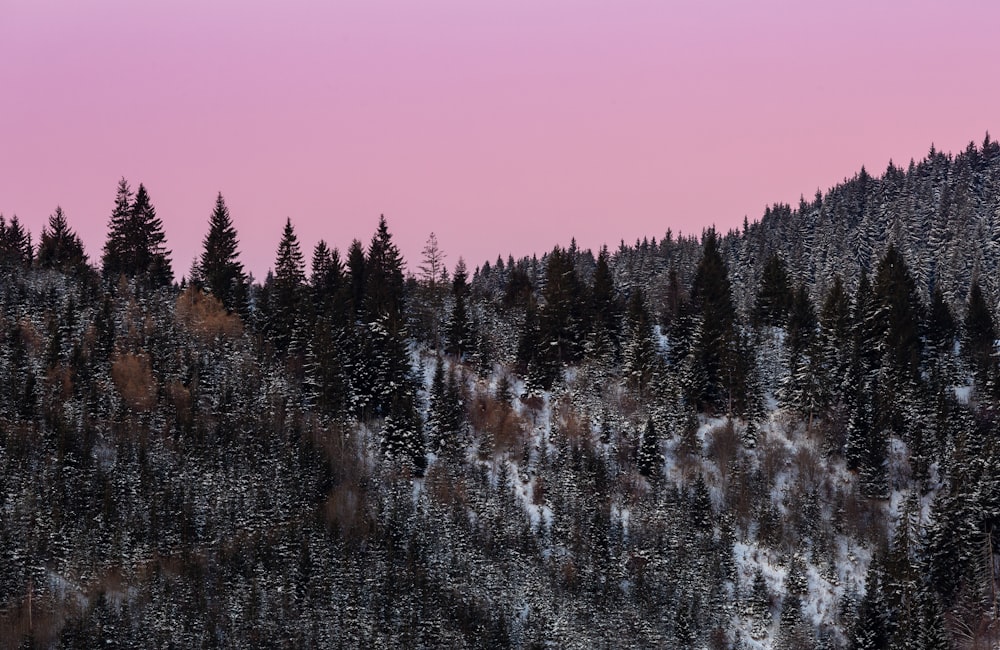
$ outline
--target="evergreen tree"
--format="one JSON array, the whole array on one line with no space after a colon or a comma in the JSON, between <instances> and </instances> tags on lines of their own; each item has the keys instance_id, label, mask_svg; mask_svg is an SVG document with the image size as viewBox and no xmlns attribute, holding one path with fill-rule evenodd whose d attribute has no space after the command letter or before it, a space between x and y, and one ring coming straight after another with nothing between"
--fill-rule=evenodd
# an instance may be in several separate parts
<instances>
[{"instance_id":1,"label":"evergreen tree","mask_svg":"<svg viewBox=\"0 0 1000 650\"><path fill-rule=\"evenodd\" d=\"M349 290L349 300L355 318L360 317L364 306L364 301L366 281L366 263L365 254L361 242L355 238L348 250L347 265L347 282Z\"/></svg>"},{"instance_id":2,"label":"evergreen tree","mask_svg":"<svg viewBox=\"0 0 1000 650\"><path fill-rule=\"evenodd\" d=\"M243 266L238 257L238 242L237 235L221 191L217 197L215 207L210 217L209 230L203 241L203 250L197 268L200 281L207 292L219 299L227 311L246 315L247 305L247 281Z\"/></svg>"},{"instance_id":3,"label":"evergreen tree","mask_svg":"<svg viewBox=\"0 0 1000 650\"><path fill-rule=\"evenodd\" d=\"M593 278L592 287L590 293L592 304L591 320L595 326L607 333L613 343L617 345L620 320L620 308L615 292L613 278L609 263L609 254L606 246L603 246L598 256Z\"/></svg>"},{"instance_id":4,"label":"evergreen tree","mask_svg":"<svg viewBox=\"0 0 1000 650\"><path fill-rule=\"evenodd\" d=\"M466 299L469 289L467 282L467 273L464 261L460 257L454 272L452 285L453 307L451 315L447 325L447 352L460 358L466 353L473 349L474 343L470 319L466 309Z\"/></svg>"},{"instance_id":5,"label":"evergreen tree","mask_svg":"<svg viewBox=\"0 0 1000 650\"><path fill-rule=\"evenodd\" d=\"M404 279L402 270L403 264L402 258L388 230L385 218L381 215L377 230L370 245L364 268L365 284L364 304L366 315L370 323L385 317L385 324L392 335L400 335L404 329Z\"/></svg>"},{"instance_id":6,"label":"evergreen tree","mask_svg":"<svg viewBox=\"0 0 1000 650\"><path fill-rule=\"evenodd\" d=\"M894 245L890 245L885 255L879 263L873 288L875 299L879 306L876 316L877 323L882 339L882 345L893 373L893 380L898 383L901 390L918 382L920 378L920 364L922 356L922 336L921 325L923 318L921 302L916 290L916 286L903 256Z\"/></svg>"},{"instance_id":7,"label":"evergreen tree","mask_svg":"<svg viewBox=\"0 0 1000 650\"><path fill-rule=\"evenodd\" d=\"M32 247L30 233L24 229L16 215L7 223L4 217L0 214L0 266L7 267L19 266L26 268L32 263Z\"/></svg>"},{"instance_id":8,"label":"evergreen tree","mask_svg":"<svg viewBox=\"0 0 1000 650\"><path fill-rule=\"evenodd\" d=\"M852 383L850 374L851 362L852 324L849 298L844 288L841 278L838 274L829 289L823 303L820 318L819 352L820 363L816 370L821 382L826 388L825 396L828 404L836 404L844 402Z\"/></svg>"},{"instance_id":9,"label":"evergreen tree","mask_svg":"<svg viewBox=\"0 0 1000 650\"><path fill-rule=\"evenodd\" d=\"M345 322L343 311L347 308L346 304L344 270L340 257L339 251L335 248L331 250L324 240L320 240L314 248L311 266L311 273L309 281L314 309L317 315L325 314L334 320Z\"/></svg>"},{"instance_id":10,"label":"evergreen tree","mask_svg":"<svg viewBox=\"0 0 1000 650\"><path fill-rule=\"evenodd\" d=\"M885 596L886 578L881 559L877 557L872 560L866 577L865 593L859 606L857 619L852 630L850 647L854 650L889 650L893 632L892 615Z\"/></svg>"},{"instance_id":11,"label":"evergreen tree","mask_svg":"<svg viewBox=\"0 0 1000 650\"><path fill-rule=\"evenodd\" d=\"M697 267L691 291L691 304L698 317L697 331L693 333L690 351L694 368L691 376L699 380L693 387L693 401L709 409L724 409L728 412L741 412L746 406L743 402L744 388L748 385L749 357L741 346L742 340L737 329L735 308L732 302L728 272L718 249L717 236L713 228L704 235L702 258Z\"/></svg>"},{"instance_id":12,"label":"evergreen tree","mask_svg":"<svg viewBox=\"0 0 1000 650\"><path fill-rule=\"evenodd\" d=\"M561 369L562 365L578 360L582 351L582 343L587 332L583 316L583 308L586 303L583 287L579 280L571 258L567 252L557 246L548 256L545 277L545 284L542 291L544 304L539 313L539 327L541 347L537 351L537 355L543 359L545 363Z\"/></svg>"},{"instance_id":13,"label":"evergreen tree","mask_svg":"<svg viewBox=\"0 0 1000 650\"><path fill-rule=\"evenodd\" d=\"M757 294L752 313L753 322L760 326L783 326L793 302L794 295L784 260L776 251L768 259L764 267L760 288Z\"/></svg>"},{"instance_id":14,"label":"evergreen tree","mask_svg":"<svg viewBox=\"0 0 1000 650\"><path fill-rule=\"evenodd\" d=\"M787 320L787 333L786 344L788 357L789 371L782 386L781 395L783 402L808 418L810 424L815 413L823 406L823 387L820 383L821 377L816 364L819 358L817 321L812 304L804 285L800 285L795 294Z\"/></svg>"},{"instance_id":15,"label":"evergreen tree","mask_svg":"<svg viewBox=\"0 0 1000 650\"><path fill-rule=\"evenodd\" d=\"M282 354L301 342L302 317L304 304L305 278L305 267L304 258L290 218L287 218L278 247L274 273L270 282L266 283L267 299L265 319L267 331L276 350Z\"/></svg>"},{"instance_id":16,"label":"evergreen tree","mask_svg":"<svg viewBox=\"0 0 1000 650\"><path fill-rule=\"evenodd\" d=\"M78 235L69 228L66 218L61 207L57 206L54 213L50 215L47 227L43 227L40 237L37 259L40 267L56 269L66 273L78 272L87 269L87 257L84 251L82 243Z\"/></svg>"},{"instance_id":17,"label":"evergreen tree","mask_svg":"<svg viewBox=\"0 0 1000 650\"><path fill-rule=\"evenodd\" d=\"M995 323L991 312L985 301L978 280L974 280L970 289L964 325L963 340L963 351L973 372L978 387L984 397L993 395L996 391L997 363L995 346L997 337Z\"/></svg>"},{"instance_id":18,"label":"evergreen tree","mask_svg":"<svg viewBox=\"0 0 1000 650\"><path fill-rule=\"evenodd\" d=\"M102 273L105 279L113 281L120 277L135 278L148 287L157 288L169 285L174 280L169 257L170 252L165 248L165 239L161 221L157 216L145 187L141 183L134 197L126 180L122 178L119 183L102 259Z\"/></svg>"},{"instance_id":19,"label":"evergreen tree","mask_svg":"<svg viewBox=\"0 0 1000 650\"><path fill-rule=\"evenodd\" d=\"M647 418L640 445L637 462L640 474L648 478L657 478L661 475L664 457L660 447L660 440L653 423L652 418Z\"/></svg>"},{"instance_id":20,"label":"evergreen tree","mask_svg":"<svg viewBox=\"0 0 1000 650\"><path fill-rule=\"evenodd\" d=\"M629 301L627 325L627 337L624 353L624 373L629 384L641 393L650 383L657 368L659 356L653 337L652 325L641 290L635 289Z\"/></svg>"}]
</instances>

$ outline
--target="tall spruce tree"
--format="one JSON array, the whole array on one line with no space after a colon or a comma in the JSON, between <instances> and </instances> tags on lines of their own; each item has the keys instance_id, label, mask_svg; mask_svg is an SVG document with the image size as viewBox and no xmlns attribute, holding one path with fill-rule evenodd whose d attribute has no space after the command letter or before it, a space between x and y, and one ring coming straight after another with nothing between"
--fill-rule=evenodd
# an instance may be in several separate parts
<instances>
[{"instance_id":1,"label":"tall spruce tree","mask_svg":"<svg viewBox=\"0 0 1000 650\"><path fill-rule=\"evenodd\" d=\"M32 247L30 233L24 229L17 216L13 216L9 224L1 214L0 217L0 266L11 267L29 267L32 261Z\"/></svg>"},{"instance_id":2,"label":"tall spruce tree","mask_svg":"<svg viewBox=\"0 0 1000 650\"><path fill-rule=\"evenodd\" d=\"M691 305L698 322L691 340L690 352L693 364L692 376L698 378L698 383L691 386L694 401L704 408L713 409L729 409L741 400L740 387L745 381L745 368L741 368L739 361L745 357L740 347L740 339L737 328L735 307L732 302L728 272L718 248L718 238L713 228L705 232L702 257L697 267L691 291Z\"/></svg>"},{"instance_id":3,"label":"tall spruce tree","mask_svg":"<svg viewBox=\"0 0 1000 650\"><path fill-rule=\"evenodd\" d=\"M267 295L266 329L276 350L282 354L301 342L305 301L305 265L302 250L289 217L284 227L277 251L274 273L269 282L264 285Z\"/></svg>"},{"instance_id":4,"label":"tall spruce tree","mask_svg":"<svg viewBox=\"0 0 1000 650\"><path fill-rule=\"evenodd\" d=\"M978 390L984 397L993 395L996 391L997 368L996 343L997 336L994 318L984 298L978 279L974 279L970 288L963 331L963 351L975 378Z\"/></svg>"},{"instance_id":5,"label":"tall spruce tree","mask_svg":"<svg viewBox=\"0 0 1000 650\"><path fill-rule=\"evenodd\" d=\"M788 313L792 306L794 298L794 294L785 263L781 256L776 251L768 259L764 267L760 288L757 294L752 313L752 317L755 324L765 326L781 326L785 324Z\"/></svg>"},{"instance_id":6,"label":"tall spruce tree","mask_svg":"<svg viewBox=\"0 0 1000 650\"><path fill-rule=\"evenodd\" d=\"M649 386L657 369L659 355L653 337L653 329L642 291L635 288L628 304L625 346L623 352L623 369L628 383L635 389L641 392Z\"/></svg>"},{"instance_id":7,"label":"tall spruce tree","mask_svg":"<svg viewBox=\"0 0 1000 650\"><path fill-rule=\"evenodd\" d=\"M470 352L474 347L473 334L470 318L466 308L467 295L469 291L466 266L464 260L460 258L456 265L452 283L453 308L447 324L447 352L460 357Z\"/></svg>"},{"instance_id":8,"label":"tall spruce tree","mask_svg":"<svg viewBox=\"0 0 1000 650\"><path fill-rule=\"evenodd\" d=\"M198 266L199 276L206 290L221 301L226 310L246 315L247 305L247 281L243 266L238 257L238 244L237 233L233 225L228 208L220 191L217 196L215 207L209 219L209 230L203 241L203 249Z\"/></svg>"},{"instance_id":9,"label":"tall spruce tree","mask_svg":"<svg viewBox=\"0 0 1000 650\"><path fill-rule=\"evenodd\" d=\"M63 211L58 205L54 213L50 215L47 227L43 227L40 237L37 260L40 267L56 269L66 273L82 271L87 268L87 257L84 251L82 243L78 235L70 229Z\"/></svg>"},{"instance_id":10,"label":"tall spruce tree","mask_svg":"<svg viewBox=\"0 0 1000 650\"><path fill-rule=\"evenodd\" d=\"M639 448L637 461L640 474L648 478L658 478L662 472L662 465L664 461L664 457L660 447L660 439L653 422L652 418L647 418Z\"/></svg>"},{"instance_id":11,"label":"tall spruce tree","mask_svg":"<svg viewBox=\"0 0 1000 650\"><path fill-rule=\"evenodd\" d=\"M128 182L123 177L119 183L102 259L102 273L105 279L113 281L122 276L136 279L142 284L151 288L167 287L174 279L161 221L157 216L144 185L140 185L133 198Z\"/></svg>"}]
</instances>

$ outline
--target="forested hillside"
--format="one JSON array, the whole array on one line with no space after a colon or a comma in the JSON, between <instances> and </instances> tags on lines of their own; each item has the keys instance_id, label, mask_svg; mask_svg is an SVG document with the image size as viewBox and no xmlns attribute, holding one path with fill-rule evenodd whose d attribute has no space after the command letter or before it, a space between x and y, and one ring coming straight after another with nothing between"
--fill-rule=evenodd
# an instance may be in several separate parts
<instances>
[{"instance_id":1,"label":"forested hillside","mask_svg":"<svg viewBox=\"0 0 1000 650\"><path fill-rule=\"evenodd\" d=\"M1000 255L1000 146L988 139L956 156L937 153L876 178L863 171L796 209L778 204L738 232L666 236L599 251L557 246L541 257L490 261L473 268L449 259L432 234L420 259L405 264L383 217L369 242L317 243L308 264L291 220L275 224L276 261L262 284L251 281L239 259L238 222L219 195L207 221L202 255L187 273L175 272L150 191L121 180L110 208L107 242L90 258L59 207L35 242L16 217L0 223L0 647L340 647L991 648L1000 643L996 531L1000 525L1000 366L995 345Z\"/></svg>"}]
</instances>

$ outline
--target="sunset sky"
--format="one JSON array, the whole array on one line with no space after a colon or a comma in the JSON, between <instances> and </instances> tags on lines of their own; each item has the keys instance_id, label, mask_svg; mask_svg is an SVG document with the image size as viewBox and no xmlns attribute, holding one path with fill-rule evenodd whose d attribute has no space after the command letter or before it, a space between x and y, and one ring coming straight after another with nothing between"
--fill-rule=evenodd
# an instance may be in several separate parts
<instances>
[{"instance_id":1,"label":"sunset sky","mask_svg":"<svg viewBox=\"0 0 1000 650\"><path fill-rule=\"evenodd\" d=\"M99 259L118 178L145 184L164 224L177 277L185 275L200 248L217 192L223 192L240 236L243 262L260 279L272 264L284 219L291 216L307 256L320 237L344 251L354 237L368 242L383 212L412 271L428 234L435 230L452 266L462 254L472 267L499 255L540 253L575 236L583 248L717 225L725 229L760 217L765 205L824 190L865 165L874 173L924 155L931 144L954 153L1000 127L1000 3L989 1L688 2L555 0L289 1L228 0L112 1L0 0L0 213L19 216L36 235L58 203L94 258Z\"/></svg>"}]
</instances>

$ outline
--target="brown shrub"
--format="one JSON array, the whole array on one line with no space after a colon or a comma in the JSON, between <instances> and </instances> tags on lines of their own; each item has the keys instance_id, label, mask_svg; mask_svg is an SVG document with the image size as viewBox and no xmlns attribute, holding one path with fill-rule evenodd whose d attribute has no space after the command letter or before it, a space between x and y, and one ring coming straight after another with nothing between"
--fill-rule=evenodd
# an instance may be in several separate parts
<instances>
[{"instance_id":1,"label":"brown shrub","mask_svg":"<svg viewBox=\"0 0 1000 650\"><path fill-rule=\"evenodd\" d=\"M716 463L722 478L727 479L730 466L737 456L740 444L740 439L731 420L727 420L725 424L714 428L708 435L707 456Z\"/></svg>"},{"instance_id":2,"label":"brown shrub","mask_svg":"<svg viewBox=\"0 0 1000 650\"><path fill-rule=\"evenodd\" d=\"M496 400L484 392L480 392L472 400L469 410L469 421L473 428L484 435L489 444L489 451L496 455L518 450L523 446L527 430L527 424L507 403Z\"/></svg>"},{"instance_id":3,"label":"brown shrub","mask_svg":"<svg viewBox=\"0 0 1000 650\"><path fill-rule=\"evenodd\" d=\"M128 407L135 412L146 412L154 407L156 400L156 381L154 377L148 356L144 354L119 353L115 355L112 361L112 378L118 391Z\"/></svg>"},{"instance_id":4,"label":"brown shrub","mask_svg":"<svg viewBox=\"0 0 1000 650\"><path fill-rule=\"evenodd\" d=\"M175 307L175 317L178 323L202 341L210 341L216 338L235 338L241 335L243 330L242 322L238 315L228 313L218 299L193 287L188 287L177 299Z\"/></svg>"}]
</instances>

